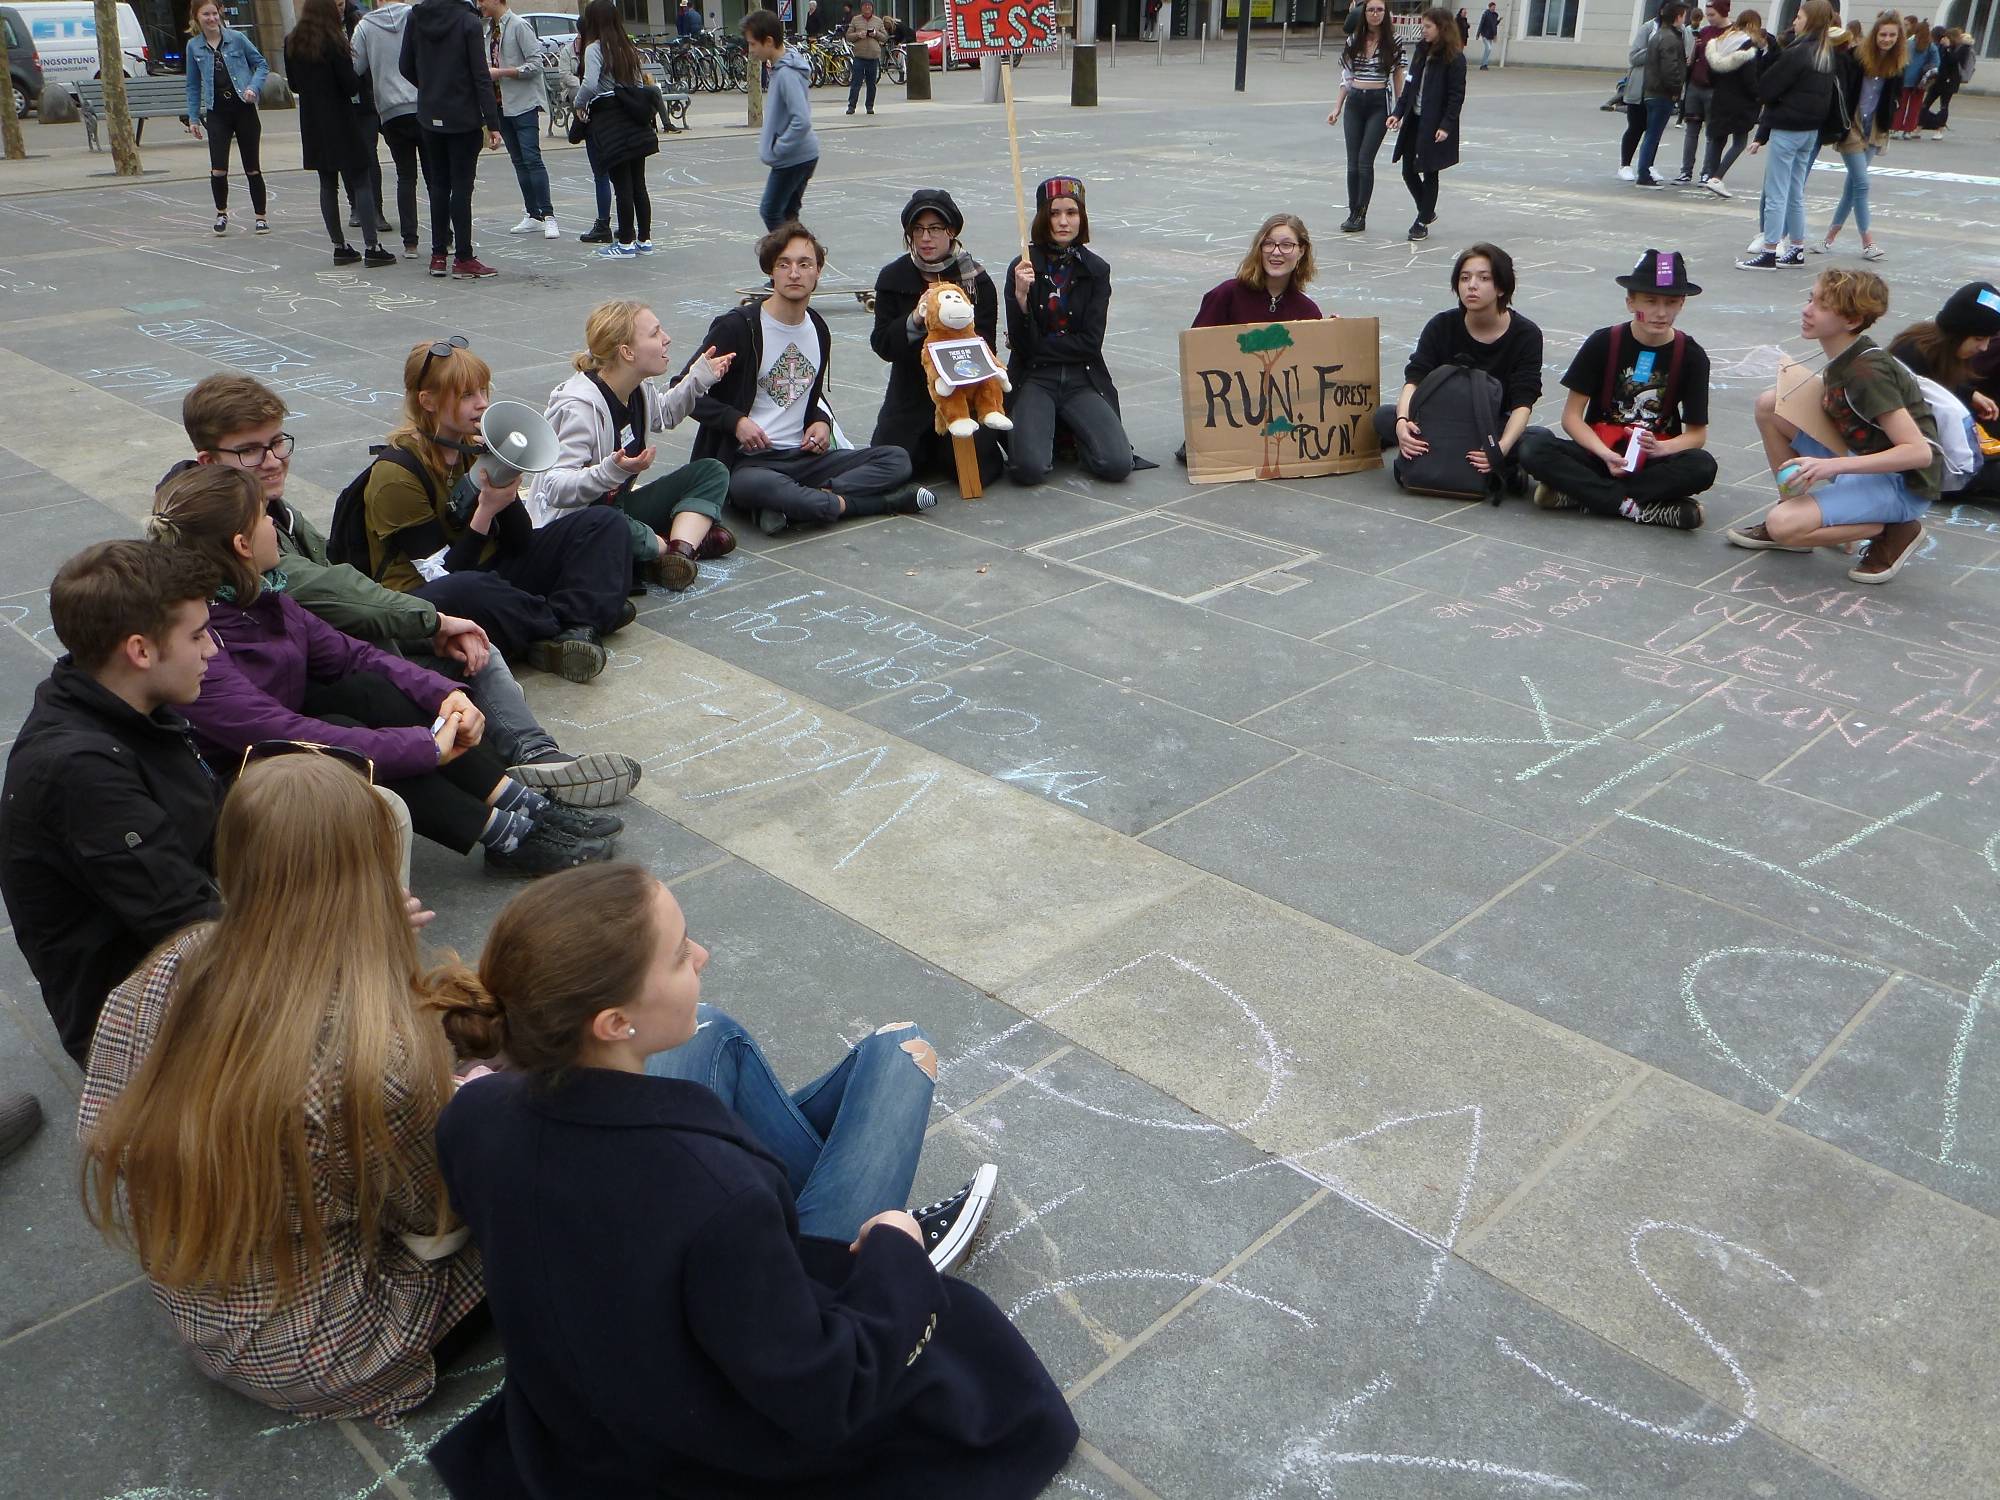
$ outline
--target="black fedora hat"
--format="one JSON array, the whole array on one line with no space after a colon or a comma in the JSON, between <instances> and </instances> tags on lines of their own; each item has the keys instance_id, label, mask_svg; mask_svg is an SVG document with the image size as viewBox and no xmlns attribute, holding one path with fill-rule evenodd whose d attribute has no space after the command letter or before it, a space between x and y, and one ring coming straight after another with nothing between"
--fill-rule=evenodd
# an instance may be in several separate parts
<instances>
[{"instance_id":1,"label":"black fedora hat","mask_svg":"<svg viewBox=\"0 0 2000 1500\"><path fill-rule=\"evenodd\" d=\"M1615 278L1616 282L1630 291L1680 297L1699 295L1703 289L1688 279L1685 258L1679 251L1663 251L1649 248L1640 256L1631 273Z\"/></svg>"}]
</instances>

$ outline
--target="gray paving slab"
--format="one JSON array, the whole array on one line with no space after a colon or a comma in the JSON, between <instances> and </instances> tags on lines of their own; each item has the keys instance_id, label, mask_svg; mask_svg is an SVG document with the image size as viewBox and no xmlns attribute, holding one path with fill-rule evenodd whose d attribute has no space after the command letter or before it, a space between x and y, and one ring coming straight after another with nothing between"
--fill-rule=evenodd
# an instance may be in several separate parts
<instances>
[{"instance_id":1,"label":"gray paving slab","mask_svg":"<svg viewBox=\"0 0 2000 1500\"><path fill-rule=\"evenodd\" d=\"M1352 655L1212 613L1190 611L1185 604L1117 584L1106 583L988 623L986 627L999 640L1230 723L1334 677L1357 664Z\"/></svg>"},{"instance_id":2,"label":"gray paving slab","mask_svg":"<svg viewBox=\"0 0 2000 1500\"><path fill-rule=\"evenodd\" d=\"M30 468L24 472L0 478L0 514L13 515L81 501L88 498L75 488L54 477Z\"/></svg>"},{"instance_id":3,"label":"gray paving slab","mask_svg":"<svg viewBox=\"0 0 2000 1500\"><path fill-rule=\"evenodd\" d=\"M1365 572L1381 572L1459 540L1459 533L1429 523L1287 487L1221 485L1174 503L1174 511L1313 550L1339 565Z\"/></svg>"},{"instance_id":4,"label":"gray paving slab","mask_svg":"<svg viewBox=\"0 0 2000 1500\"><path fill-rule=\"evenodd\" d=\"M857 533L843 534L842 528L817 546L785 552L786 562L810 575L958 624L970 625L1086 587L1091 580L1065 567L900 516Z\"/></svg>"},{"instance_id":5,"label":"gray paving slab","mask_svg":"<svg viewBox=\"0 0 2000 1500\"><path fill-rule=\"evenodd\" d=\"M1016 651L858 707L856 717L1012 785L1033 786L1094 821L1136 835L1281 761L1293 752L1272 740L1029 653Z\"/></svg>"},{"instance_id":6,"label":"gray paving slab","mask_svg":"<svg viewBox=\"0 0 2000 1500\"><path fill-rule=\"evenodd\" d=\"M924 516L924 523L1018 549L1114 520L1130 513L1134 506L1117 502L1124 497L1084 496L1067 487L1053 484L1026 490L1001 481L978 500L941 499L940 504Z\"/></svg>"},{"instance_id":7,"label":"gray paving slab","mask_svg":"<svg viewBox=\"0 0 2000 1500\"><path fill-rule=\"evenodd\" d=\"M1204 607L1217 613L1309 639L1379 611L1389 610L1417 596L1419 591L1379 577L1344 568L1321 559L1304 562L1226 590L1204 601Z\"/></svg>"},{"instance_id":8,"label":"gray paving slab","mask_svg":"<svg viewBox=\"0 0 2000 1500\"><path fill-rule=\"evenodd\" d=\"M1644 526L1578 512L1540 512L1524 501L1509 500L1499 508L1484 506L1457 511L1444 523L1455 529L1512 541L1598 566L1692 586L1699 585L1747 556L1722 541L1721 530L1745 513L1769 508L1771 483L1760 464L1760 489L1756 495L1724 487L1700 496L1707 516L1703 530L1689 533Z\"/></svg>"},{"instance_id":9,"label":"gray paving slab","mask_svg":"<svg viewBox=\"0 0 2000 1500\"><path fill-rule=\"evenodd\" d=\"M1303 759L1287 763L1147 835L1145 843L1399 952L1409 952L1479 907L1497 891L1557 851L1554 844L1327 761Z\"/></svg>"},{"instance_id":10,"label":"gray paving slab","mask_svg":"<svg viewBox=\"0 0 2000 1500\"><path fill-rule=\"evenodd\" d=\"M76 500L10 515L7 522L8 547L0 561L0 598L45 587L63 561L92 542L137 535L137 528L95 500Z\"/></svg>"}]
</instances>

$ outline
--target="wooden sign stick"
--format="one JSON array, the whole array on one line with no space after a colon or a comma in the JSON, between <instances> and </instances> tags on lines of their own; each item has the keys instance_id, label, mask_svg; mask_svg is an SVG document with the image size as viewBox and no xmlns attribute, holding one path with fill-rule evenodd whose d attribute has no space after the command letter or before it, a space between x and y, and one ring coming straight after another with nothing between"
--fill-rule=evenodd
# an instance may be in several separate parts
<instances>
[{"instance_id":1,"label":"wooden sign stick","mask_svg":"<svg viewBox=\"0 0 2000 1500\"><path fill-rule=\"evenodd\" d=\"M1023 262L1030 262L1029 232L1012 79L1013 70L1010 59L1003 56L1000 61L1004 101L1017 214L1017 226Z\"/></svg>"}]
</instances>

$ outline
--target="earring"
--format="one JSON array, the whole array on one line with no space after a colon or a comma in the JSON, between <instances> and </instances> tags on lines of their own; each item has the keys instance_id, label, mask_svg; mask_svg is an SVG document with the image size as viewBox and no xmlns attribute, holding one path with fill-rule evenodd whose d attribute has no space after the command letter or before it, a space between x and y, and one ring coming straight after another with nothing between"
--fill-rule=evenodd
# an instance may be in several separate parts
<instances>
[{"instance_id":1,"label":"earring","mask_svg":"<svg viewBox=\"0 0 2000 1500\"><path fill-rule=\"evenodd\" d=\"M637 1026L627 1026L625 1034L628 1038L637 1036Z\"/></svg>"}]
</instances>

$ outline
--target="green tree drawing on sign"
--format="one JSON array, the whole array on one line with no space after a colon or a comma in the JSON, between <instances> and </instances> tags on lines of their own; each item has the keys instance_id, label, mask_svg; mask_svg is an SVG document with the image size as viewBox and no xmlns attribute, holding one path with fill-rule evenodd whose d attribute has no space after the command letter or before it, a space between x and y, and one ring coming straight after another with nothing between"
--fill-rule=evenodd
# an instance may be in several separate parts
<instances>
[{"instance_id":1,"label":"green tree drawing on sign","mask_svg":"<svg viewBox=\"0 0 2000 1500\"><path fill-rule=\"evenodd\" d=\"M1296 424L1278 414L1275 408L1273 372L1282 354L1293 347L1293 340L1287 328L1280 323L1247 330L1236 338L1240 352L1259 358L1262 374L1262 395L1271 416L1261 431L1264 441L1264 450L1258 477L1278 478L1277 439L1281 434L1297 430Z\"/></svg>"}]
</instances>

